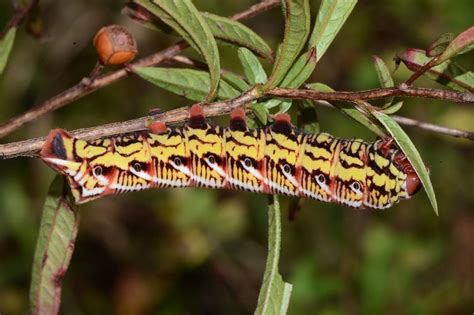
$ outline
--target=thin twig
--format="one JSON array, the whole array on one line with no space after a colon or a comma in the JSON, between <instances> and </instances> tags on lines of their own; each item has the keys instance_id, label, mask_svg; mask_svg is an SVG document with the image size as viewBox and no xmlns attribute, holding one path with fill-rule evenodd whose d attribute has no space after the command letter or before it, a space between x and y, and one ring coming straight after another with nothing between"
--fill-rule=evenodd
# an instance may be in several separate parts
<instances>
[{"instance_id":1,"label":"thin twig","mask_svg":"<svg viewBox=\"0 0 474 315\"><path fill-rule=\"evenodd\" d=\"M432 59L427 63L423 66L419 67L418 68L405 82L406 85L409 86L413 84L415 80L416 80L422 75L430 69L436 65L437 59L436 57Z\"/></svg>"},{"instance_id":2,"label":"thin twig","mask_svg":"<svg viewBox=\"0 0 474 315\"><path fill-rule=\"evenodd\" d=\"M47 113L55 110L66 105L114 82L128 76L128 70L126 68L108 73L93 79L86 78L74 86L51 98L40 104L0 125L0 139L29 122ZM189 46L184 40L180 42L154 54L134 62L131 66L153 66L158 64L165 60L175 56ZM236 20L241 20L249 18L273 8L280 4L280 0L265 0L231 17Z\"/></svg>"},{"instance_id":3,"label":"thin twig","mask_svg":"<svg viewBox=\"0 0 474 315\"><path fill-rule=\"evenodd\" d=\"M62 107L76 100L116 81L127 76L129 72L125 69L121 69L116 71L102 75L95 79L89 80L84 80L72 87L53 97L41 104L11 119L0 126L0 139L27 123L47 113ZM164 60L172 57L187 47L187 44L183 41L182 41L160 52L137 61L134 65L139 66L149 66L158 64Z\"/></svg>"},{"instance_id":4,"label":"thin twig","mask_svg":"<svg viewBox=\"0 0 474 315\"><path fill-rule=\"evenodd\" d=\"M467 139L474 140L474 132L466 131L454 128L450 128L420 121L402 116L392 115L391 117L400 124L419 128L425 130L440 134L461 138L465 138Z\"/></svg>"},{"instance_id":5,"label":"thin twig","mask_svg":"<svg viewBox=\"0 0 474 315\"><path fill-rule=\"evenodd\" d=\"M249 19L261 13L262 12L267 11L273 8L277 7L281 4L281 0L264 0L260 2L241 12L235 14L230 17L231 19L238 20L244 20Z\"/></svg>"},{"instance_id":6,"label":"thin twig","mask_svg":"<svg viewBox=\"0 0 474 315\"><path fill-rule=\"evenodd\" d=\"M40 0L31 0L28 4L23 6L16 9L15 13L7 24L5 28L1 33L0 31L0 39L2 39L10 28L17 27L21 24L24 19L29 13L30 11L38 5L39 1Z\"/></svg>"},{"instance_id":7,"label":"thin twig","mask_svg":"<svg viewBox=\"0 0 474 315\"><path fill-rule=\"evenodd\" d=\"M306 89L296 90L298 89L280 88L275 88L266 92L265 95L275 97L295 99L327 100L328 101L346 101L369 100L395 96L418 97L429 98L464 103L474 103L474 94L467 92L458 92L440 89L422 88L416 88L403 85L398 87L373 89L353 92L348 91L324 92Z\"/></svg>"}]
</instances>

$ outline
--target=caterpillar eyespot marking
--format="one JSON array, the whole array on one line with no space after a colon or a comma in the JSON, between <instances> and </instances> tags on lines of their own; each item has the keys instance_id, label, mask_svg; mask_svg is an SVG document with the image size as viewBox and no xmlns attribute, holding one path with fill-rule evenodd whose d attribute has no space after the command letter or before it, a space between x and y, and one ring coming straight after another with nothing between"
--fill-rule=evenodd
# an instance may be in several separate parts
<instances>
[{"instance_id":1,"label":"caterpillar eyespot marking","mask_svg":"<svg viewBox=\"0 0 474 315\"><path fill-rule=\"evenodd\" d=\"M245 166L247 167L251 167L252 165L252 161L248 158L247 157L244 161Z\"/></svg>"},{"instance_id":2,"label":"caterpillar eyespot marking","mask_svg":"<svg viewBox=\"0 0 474 315\"><path fill-rule=\"evenodd\" d=\"M203 115L202 109L195 105L190 112L189 121L181 127L168 127L159 122L161 132L156 132L156 128L93 141L86 141L75 138L62 129L51 130L39 157L56 171L66 176L77 203L83 203L106 195L149 188L195 186L213 188L239 189L259 193L285 194L336 203L355 208L385 209L402 200L410 198L421 187L421 183L409 161L391 138L383 139L370 143L358 139L348 140L338 138L326 133L307 134L295 129L287 115L276 116L274 124L258 129L249 129L245 123L242 109L232 113L229 128L224 128L210 124Z\"/></svg>"},{"instance_id":3,"label":"caterpillar eyespot marking","mask_svg":"<svg viewBox=\"0 0 474 315\"><path fill-rule=\"evenodd\" d=\"M350 188L356 193L361 193L361 186L359 182L355 181L351 183Z\"/></svg>"},{"instance_id":4,"label":"caterpillar eyespot marking","mask_svg":"<svg viewBox=\"0 0 474 315\"><path fill-rule=\"evenodd\" d=\"M211 154L208 158L209 163L211 164L215 164L216 162L216 160L214 156L212 155Z\"/></svg>"},{"instance_id":5,"label":"caterpillar eyespot marking","mask_svg":"<svg viewBox=\"0 0 474 315\"><path fill-rule=\"evenodd\" d=\"M142 167L139 163L135 163L134 162L133 167L136 172L140 172L142 171Z\"/></svg>"},{"instance_id":6,"label":"caterpillar eyespot marking","mask_svg":"<svg viewBox=\"0 0 474 315\"><path fill-rule=\"evenodd\" d=\"M176 157L175 159L174 157L174 164L177 166L181 166L182 164L182 162L180 158Z\"/></svg>"},{"instance_id":7,"label":"caterpillar eyespot marking","mask_svg":"<svg viewBox=\"0 0 474 315\"><path fill-rule=\"evenodd\" d=\"M325 184L325 176L321 174L320 174L315 177L315 178L317 182L321 184Z\"/></svg>"},{"instance_id":8,"label":"caterpillar eyespot marking","mask_svg":"<svg viewBox=\"0 0 474 315\"><path fill-rule=\"evenodd\" d=\"M98 177L99 176L103 175L102 174L102 167L100 166L95 166L93 169L93 174Z\"/></svg>"}]
</instances>

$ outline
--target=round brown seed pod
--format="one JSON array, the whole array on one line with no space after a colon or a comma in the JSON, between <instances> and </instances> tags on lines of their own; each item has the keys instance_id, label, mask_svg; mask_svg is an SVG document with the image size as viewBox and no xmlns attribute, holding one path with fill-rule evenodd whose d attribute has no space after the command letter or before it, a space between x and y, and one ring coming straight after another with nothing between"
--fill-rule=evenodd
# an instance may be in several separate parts
<instances>
[{"instance_id":1,"label":"round brown seed pod","mask_svg":"<svg viewBox=\"0 0 474 315\"><path fill-rule=\"evenodd\" d=\"M132 34L122 26L116 25L110 25L101 28L95 36L93 42L100 60L103 65L114 65L127 63L134 59L134 58L137 53L137 46L136 41Z\"/></svg>"}]
</instances>

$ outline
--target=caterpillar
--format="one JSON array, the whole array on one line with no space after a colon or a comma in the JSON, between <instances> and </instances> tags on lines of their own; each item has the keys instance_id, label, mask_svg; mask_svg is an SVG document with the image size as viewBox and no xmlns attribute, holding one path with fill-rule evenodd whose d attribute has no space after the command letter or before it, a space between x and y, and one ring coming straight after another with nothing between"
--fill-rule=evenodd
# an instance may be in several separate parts
<instances>
[{"instance_id":1,"label":"caterpillar","mask_svg":"<svg viewBox=\"0 0 474 315\"><path fill-rule=\"evenodd\" d=\"M288 114L277 114L272 124L263 128L251 129L246 125L245 112L241 107L232 111L229 127L224 128L210 124L205 117L201 106L195 104L190 110L190 117L183 127L169 127L159 121L151 123L148 130L134 132L112 137L88 141L75 138L63 129L55 129L50 132L40 154L40 158L57 172L66 176L77 204L82 203L107 195L152 188L177 187L199 187L237 189L260 193L296 196L336 203L355 208L385 209L404 199L408 199L420 189L421 183L413 168L406 157L396 146L392 138L381 139L368 143L358 139L347 140L338 138L326 133L307 134L299 131L292 125Z\"/></svg>"}]
</instances>

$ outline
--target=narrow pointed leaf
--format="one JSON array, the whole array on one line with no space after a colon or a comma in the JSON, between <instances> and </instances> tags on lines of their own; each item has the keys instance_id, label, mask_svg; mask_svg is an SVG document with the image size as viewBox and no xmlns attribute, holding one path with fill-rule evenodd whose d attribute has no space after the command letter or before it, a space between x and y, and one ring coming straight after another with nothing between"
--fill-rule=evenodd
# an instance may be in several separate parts
<instances>
[{"instance_id":1,"label":"narrow pointed leaf","mask_svg":"<svg viewBox=\"0 0 474 315\"><path fill-rule=\"evenodd\" d=\"M282 315L286 314L292 289L292 285L283 281L282 277L279 273L278 267L279 261L281 241L281 216L279 202L277 196L273 196L272 202L269 206L268 215L269 228L268 233L269 248L263 282L260 291L255 315Z\"/></svg>"},{"instance_id":2,"label":"narrow pointed leaf","mask_svg":"<svg viewBox=\"0 0 474 315\"><path fill-rule=\"evenodd\" d=\"M125 4L122 10L122 14L130 18L134 21L145 27L153 30L162 32L166 34L177 34L170 26L162 21L158 16L165 15L172 23L174 22L171 17L157 7L153 5L147 0L148 5L154 8L153 13L141 4L141 0L132 0L133 2L129 2Z\"/></svg>"},{"instance_id":3,"label":"narrow pointed leaf","mask_svg":"<svg viewBox=\"0 0 474 315\"><path fill-rule=\"evenodd\" d=\"M317 56L316 50L313 46L310 50L300 56L293 65L283 80L280 85L281 87L294 88L298 88L310 77L314 70L316 66Z\"/></svg>"},{"instance_id":4,"label":"narrow pointed leaf","mask_svg":"<svg viewBox=\"0 0 474 315\"><path fill-rule=\"evenodd\" d=\"M284 77L298 56L305 44L309 34L310 26L310 10L308 0L284 0L285 28L284 38L280 49L280 53L278 54L270 77L268 81L265 85L265 89L269 89L278 85Z\"/></svg>"},{"instance_id":5,"label":"narrow pointed leaf","mask_svg":"<svg viewBox=\"0 0 474 315\"><path fill-rule=\"evenodd\" d=\"M224 17L205 12L200 12L213 35L216 39L225 44L229 44L241 47L245 47L262 57L273 62L273 54L272 50L264 40L255 32L240 22ZM138 3L134 2L126 3L122 13L145 27L168 34L177 35L175 31L161 20L157 18L149 11ZM166 14L165 11L159 14ZM144 0L135 0L139 2Z\"/></svg>"},{"instance_id":6,"label":"narrow pointed leaf","mask_svg":"<svg viewBox=\"0 0 474 315\"><path fill-rule=\"evenodd\" d=\"M372 58L380 84L381 86L386 88L394 86L394 82L388 69L388 68L382 59L377 56L373 56ZM393 97L389 98L387 98L384 105L384 108L390 106L393 100Z\"/></svg>"},{"instance_id":7,"label":"narrow pointed leaf","mask_svg":"<svg viewBox=\"0 0 474 315\"><path fill-rule=\"evenodd\" d=\"M425 73L427 77L454 90L465 92L467 91L474 92L474 72L466 70L451 60L448 60L431 68ZM416 71L429 62L432 58L427 57L424 50L416 49L408 49L398 56L399 60L403 62L409 70Z\"/></svg>"},{"instance_id":8,"label":"narrow pointed leaf","mask_svg":"<svg viewBox=\"0 0 474 315\"><path fill-rule=\"evenodd\" d=\"M471 27L454 38L439 57L437 57L437 65L457 55L462 54L474 49L474 26Z\"/></svg>"},{"instance_id":9,"label":"narrow pointed leaf","mask_svg":"<svg viewBox=\"0 0 474 315\"><path fill-rule=\"evenodd\" d=\"M387 67L387 66L383 60L376 56L372 56L372 60L374 64L380 84L383 87L392 87L394 86L392 76L391 77L390 72Z\"/></svg>"},{"instance_id":10,"label":"narrow pointed leaf","mask_svg":"<svg viewBox=\"0 0 474 315\"><path fill-rule=\"evenodd\" d=\"M193 69L167 68L143 67L134 67L134 72L144 79L162 88L191 100L196 101L202 101L209 90L210 84L209 76L207 72ZM217 96L218 100L225 100L236 96L240 94L240 92L224 81L221 81L219 85Z\"/></svg>"},{"instance_id":11,"label":"narrow pointed leaf","mask_svg":"<svg viewBox=\"0 0 474 315\"><path fill-rule=\"evenodd\" d=\"M189 34L187 32L185 28L183 28L181 24L169 14L159 6L153 3L149 0L134 0L134 2L138 4L147 11L154 17L151 23L145 23L144 25L151 28L158 29L166 33L175 32L179 34L189 45L197 51L201 53L201 49L193 37ZM137 20L141 18L144 13L141 11L137 13L143 14L138 16L133 16L134 19ZM147 21L151 19L148 16ZM154 25L155 27L151 26Z\"/></svg>"},{"instance_id":12,"label":"narrow pointed leaf","mask_svg":"<svg viewBox=\"0 0 474 315\"><path fill-rule=\"evenodd\" d=\"M435 57L441 54L446 48L449 44L454 38L454 34L452 33L446 33L442 35L439 38L429 46L426 52L426 56L431 57Z\"/></svg>"},{"instance_id":13,"label":"narrow pointed leaf","mask_svg":"<svg viewBox=\"0 0 474 315\"><path fill-rule=\"evenodd\" d=\"M298 123L306 133L316 133L320 132L320 126L318 117L314 103L310 100L300 100L297 102L299 111L298 118Z\"/></svg>"},{"instance_id":14,"label":"narrow pointed leaf","mask_svg":"<svg viewBox=\"0 0 474 315\"><path fill-rule=\"evenodd\" d=\"M293 65L283 80L280 84L281 87L296 88L300 87L312 74L316 66L316 61L317 61L315 48L313 47L307 52L300 56ZM279 112L282 113L287 112L291 107L293 103L292 99L273 99L265 103L268 109L278 106L279 108Z\"/></svg>"},{"instance_id":15,"label":"narrow pointed leaf","mask_svg":"<svg viewBox=\"0 0 474 315\"><path fill-rule=\"evenodd\" d=\"M245 47L253 52L266 59L272 61L273 59L273 52L266 42L257 34L249 28L241 23L224 17L205 12L202 13L202 15L209 27L213 35L218 39L228 43L234 44L241 47Z\"/></svg>"},{"instance_id":16,"label":"narrow pointed leaf","mask_svg":"<svg viewBox=\"0 0 474 315\"><path fill-rule=\"evenodd\" d=\"M279 113L284 113L288 111L291 107L293 103L293 101L291 100L283 100L279 105Z\"/></svg>"},{"instance_id":17,"label":"narrow pointed leaf","mask_svg":"<svg viewBox=\"0 0 474 315\"><path fill-rule=\"evenodd\" d=\"M193 42L197 45L200 52L208 64L210 80L210 89L206 99L207 101L211 101L217 93L220 76L220 65L219 54L215 40L208 26L198 11L190 0L153 0L153 3L157 5L179 23L188 35L192 38Z\"/></svg>"},{"instance_id":18,"label":"narrow pointed leaf","mask_svg":"<svg viewBox=\"0 0 474 315\"><path fill-rule=\"evenodd\" d=\"M261 64L258 59L251 51L246 48L238 48L238 56L241 63L248 82L252 85L265 83L267 80L267 76Z\"/></svg>"},{"instance_id":19,"label":"narrow pointed leaf","mask_svg":"<svg viewBox=\"0 0 474 315\"><path fill-rule=\"evenodd\" d=\"M209 68L210 84L210 89L206 99L208 101L212 100L216 95L218 88L220 76L220 66L219 55L216 42L206 22L190 0L152 0L151 2L144 0L137 0L134 2L138 3L171 27L179 34L195 49L203 56Z\"/></svg>"},{"instance_id":20,"label":"narrow pointed leaf","mask_svg":"<svg viewBox=\"0 0 474 315\"><path fill-rule=\"evenodd\" d=\"M379 111L373 111L372 113L377 120L383 125L395 140L400 148L405 154L415 170L424 187L433 209L438 216L438 207L433 187L429 175L428 171L417 149L408 136L398 124L389 116Z\"/></svg>"},{"instance_id":21,"label":"narrow pointed leaf","mask_svg":"<svg viewBox=\"0 0 474 315\"><path fill-rule=\"evenodd\" d=\"M283 99L277 98L279 99L274 98L263 102L257 103L263 106L268 110L277 107L279 108L278 113L283 113L287 111L291 108L293 101L294 100L288 99Z\"/></svg>"},{"instance_id":22,"label":"narrow pointed leaf","mask_svg":"<svg viewBox=\"0 0 474 315\"><path fill-rule=\"evenodd\" d=\"M322 0L318 13L314 28L310 38L308 46L310 47L315 46L318 54L317 59L320 60L349 16L357 2L357 0Z\"/></svg>"},{"instance_id":23,"label":"narrow pointed leaf","mask_svg":"<svg viewBox=\"0 0 474 315\"><path fill-rule=\"evenodd\" d=\"M394 104L384 108L382 111L383 112L386 114L393 114L400 110L403 104L403 101L401 101Z\"/></svg>"},{"instance_id":24,"label":"narrow pointed leaf","mask_svg":"<svg viewBox=\"0 0 474 315\"><path fill-rule=\"evenodd\" d=\"M263 103L267 109L271 109L280 106L284 101L284 99L279 99L273 98L275 99L271 99Z\"/></svg>"},{"instance_id":25,"label":"narrow pointed leaf","mask_svg":"<svg viewBox=\"0 0 474 315\"><path fill-rule=\"evenodd\" d=\"M344 114L367 128L376 134L382 137L386 135L383 129L380 128L377 123L371 120L367 115L368 114L363 113L354 107L359 105L354 103L354 106L348 104L344 102L331 102L332 105ZM306 85L307 88L312 89L317 91L330 92L334 92L334 90L328 86L322 83L312 83Z\"/></svg>"},{"instance_id":26,"label":"narrow pointed leaf","mask_svg":"<svg viewBox=\"0 0 474 315\"><path fill-rule=\"evenodd\" d=\"M241 92L247 91L250 87L248 83L244 81L241 77L231 72L227 71L223 71L221 75L221 79L223 80L227 83L232 87L238 91Z\"/></svg>"},{"instance_id":27,"label":"narrow pointed leaf","mask_svg":"<svg viewBox=\"0 0 474 315\"><path fill-rule=\"evenodd\" d=\"M70 195L67 191L67 185L63 177L57 175L51 185L44 206L38 238L34 258L30 294L31 314L58 314L61 297L62 280L68 268L73 251L78 229L79 219L79 214Z\"/></svg>"},{"instance_id":28,"label":"narrow pointed leaf","mask_svg":"<svg viewBox=\"0 0 474 315\"><path fill-rule=\"evenodd\" d=\"M251 105L252 110L255 116L261 124L262 125L266 125L268 121L269 110L268 109L264 104L258 102Z\"/></svg>"},{"instance_id":29,"label":"narrow pointed leaf","mask_svg":"<svg viewBox=\"0 0 474 315\"><path fill-rule=\"evenodd\" d=\"M2 74L5 68L8 61L9 56L12 49L16 34L16 28L14 27L8 30L3 39L0 40L0 75Z\"/></svg>"}]
</instances>

